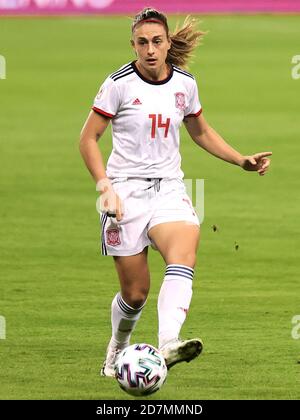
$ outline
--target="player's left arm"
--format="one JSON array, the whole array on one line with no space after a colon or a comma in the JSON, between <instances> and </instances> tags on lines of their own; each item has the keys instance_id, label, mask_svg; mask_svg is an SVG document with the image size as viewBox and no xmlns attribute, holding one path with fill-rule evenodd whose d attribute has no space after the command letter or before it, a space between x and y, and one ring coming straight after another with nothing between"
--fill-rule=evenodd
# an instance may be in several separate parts
<instances>
[{"instance_id":1,"label":"player's left arm","mask_svg":"<svg viewBox=\"0 0 300 420\"><path fill-rule=\"evenodd\" d=\"M184 120L185 126L189 134L194 141L194 142L213 155L225 161L239 166L248 171L257 171L260 175L264 175L268 169L271 160L266 157L272 155L272 152L262 152L247 156L244 156L230 146L206 121L202 114L197 117L186 117Z\"/></svg>"}]
</instances>

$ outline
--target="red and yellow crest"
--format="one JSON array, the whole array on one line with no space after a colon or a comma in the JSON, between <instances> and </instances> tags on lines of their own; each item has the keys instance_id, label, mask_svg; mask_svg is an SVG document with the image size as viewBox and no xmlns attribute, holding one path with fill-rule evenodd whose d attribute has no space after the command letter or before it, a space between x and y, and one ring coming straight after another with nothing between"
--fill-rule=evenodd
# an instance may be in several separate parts
<instances>
[{"instance_id":1,"label":"red and yellow crest","mask_svg":"<svg viewBox=\"0 0 300 420\"><path fill-rule=\"evenodd\" d=\"M179 110L184 110L186 106L185 101L185 94L181 92L177 92L176 94L175 92L175 104L176 108L181 109Z\"/></svg>"},{"instance_id":2,"label":"red and yellow crest","mask_svg":"<svg viewBox=\"0 0 300 420\"><path fill-rule=\"evenodd\" d=\"M121 242L120 238L119 231L118 229L108 229L106 233L107 243L108 245L112 246L116 246L121 244Z\"/></svg>"}]
</instances>

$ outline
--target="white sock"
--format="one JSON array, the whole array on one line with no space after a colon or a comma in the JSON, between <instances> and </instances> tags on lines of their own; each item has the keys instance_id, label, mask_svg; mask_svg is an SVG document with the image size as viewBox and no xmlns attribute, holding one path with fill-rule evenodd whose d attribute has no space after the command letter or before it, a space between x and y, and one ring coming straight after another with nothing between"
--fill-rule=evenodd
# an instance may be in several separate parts
<instances>
[{"instance_id":1,"label":"white sock","mask_svg":"<svg viewBox=\"0 0 300 420\"><path fill-rule=\"evenodd\" d=\"M193 269L187 266L178 264L171 264L167 266L165 276L160 291L158 299L159 341L159 349L168 342L174 339L178 339L181 328L185 320L190 304L192 296L192 283L194 271Z\"/></svg>"},{"instance_id":2,"label":"white sock","mask_svg":"<svg viewBox=\"0 0 300 420\"><path fill-rule=\"evenodd\" d=\"M133 330L137 322L141 315L142 309L144 307L145 303L139 308L135 309L128 305L123 299L120 292L114 297L112 302L111 309L112 336L110 341L110 345L121 349L129 345L130 337Z\"/></svg>"}]
</instances>

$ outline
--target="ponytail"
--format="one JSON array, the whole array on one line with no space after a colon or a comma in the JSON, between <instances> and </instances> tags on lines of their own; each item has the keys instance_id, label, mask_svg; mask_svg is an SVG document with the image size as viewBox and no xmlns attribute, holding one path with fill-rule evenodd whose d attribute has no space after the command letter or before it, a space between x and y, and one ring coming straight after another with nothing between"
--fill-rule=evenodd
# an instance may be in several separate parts
<instances>
[{"instance_id":1,"label":"ponytail","mask_svg":"<svg viewBox=\"0 0 300 420\"><path fill-rule=\"evenodd\" d=\"M170 34L171 43L171 47L168 53L166 61L171 64L173 64L182 68L186 69L193 52L200 42L205 32L200 31L195 28L197 24L197 20L191 17L192 16L187 16L181 28L179 28L177 23L174 33Z\"/></svg>"}]
</instances>

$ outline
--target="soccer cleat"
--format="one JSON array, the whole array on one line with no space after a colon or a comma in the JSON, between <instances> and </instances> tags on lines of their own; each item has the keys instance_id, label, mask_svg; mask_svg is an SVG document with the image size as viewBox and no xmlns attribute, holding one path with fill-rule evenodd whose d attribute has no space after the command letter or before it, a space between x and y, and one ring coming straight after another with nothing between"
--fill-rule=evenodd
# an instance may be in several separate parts
<instances>
[{"instance_id":1,"label":"soccer cleat","mask_svg":"<svg viewBox=\"0 0 300 420\"><path fill-rule=\"evenodd\" d=\"M193 339L187 340L182 341L177 339L175 339L165 344L160 350L162 354L165 359L168 370L169 369L176 364L184 361L189 362L198 356L199 356L203 349L203 345L201 340L197 338Z\"/></svg>"},{"instance_id":2,"label":"soccer cleat","mask_svg":"<svg viewBox=\"0 0 300 420\"><path fill-rule=\"evenodd\" d=\"M100 371L100 375L103 376L111 377L115 377L115 364L118 357L121 351L121 349L117 348L113 348L113 347L109 345L107 351L106 358Z\"/></svg>"}]
</instances>

